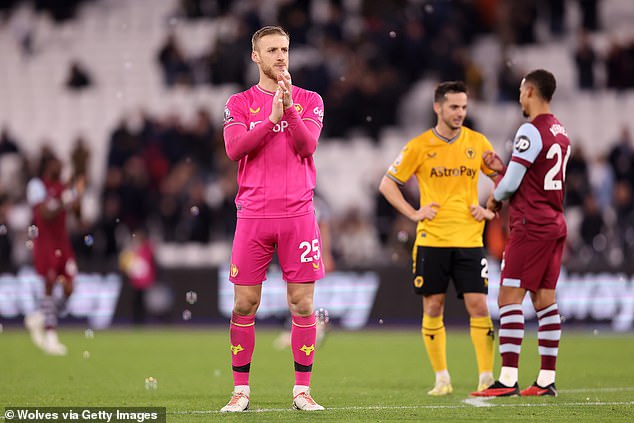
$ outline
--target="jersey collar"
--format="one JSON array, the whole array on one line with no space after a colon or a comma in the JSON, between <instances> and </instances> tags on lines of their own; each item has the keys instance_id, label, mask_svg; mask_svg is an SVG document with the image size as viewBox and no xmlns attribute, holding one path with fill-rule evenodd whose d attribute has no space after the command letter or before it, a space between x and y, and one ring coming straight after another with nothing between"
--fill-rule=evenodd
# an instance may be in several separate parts
<instances>
[{"instance_id":1,"label":"jersey collar","mask_svg":"<svg viewBox=\"0 0 634 423\"><path fill-rule=\"evenodd\" d=\"M462 132L462 128L460 128L460 130L458 134L452 138L450 139L443 136L439 133L438 133L435 128L436 127L432 128L432 131L435 136L449 144L453 143L453 142L459 138Z\"/></svg>"}]
</instances>

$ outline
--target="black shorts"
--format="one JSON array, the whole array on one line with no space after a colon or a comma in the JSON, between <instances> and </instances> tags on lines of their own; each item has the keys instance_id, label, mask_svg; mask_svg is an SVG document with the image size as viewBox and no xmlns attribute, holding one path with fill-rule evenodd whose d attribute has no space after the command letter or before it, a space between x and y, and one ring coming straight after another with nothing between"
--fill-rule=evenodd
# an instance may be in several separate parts
<instances>
[{"instance_id":1,"label":"black shorts","mask_svg":"<svg viewBox=\"0 0 634 423\"><path fill-rule=\"evenodd\" d=\"M447 293L450 278L453 279L458 298L462 299L464 293L488 293L488 265L483 247L467 248L416 246L413 252L413 286L416 294L426 296L434 294Z\"/></svg>"}]
</instances>

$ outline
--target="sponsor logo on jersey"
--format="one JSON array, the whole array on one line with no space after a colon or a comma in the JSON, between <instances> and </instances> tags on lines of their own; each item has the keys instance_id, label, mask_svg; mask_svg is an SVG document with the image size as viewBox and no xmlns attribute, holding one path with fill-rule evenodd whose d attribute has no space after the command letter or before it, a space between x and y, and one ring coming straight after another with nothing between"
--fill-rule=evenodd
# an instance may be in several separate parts
<instances>
[{"instance_id":1,"label":"sponsor logo on jersey","mask_svg":"<svg viewBox=\"0 0 634 423\"><path fill-rule=\"evenodd\" d=\"M314 262L313 261L312 266L316 272L317 269L318 271L320 267L320 263L318 262Z\"/></svg>"},{"instance_id":2,"label":"sponsor logo on jersey","mask_svg":"<svg viewBox=\"0 0 634 423\"><path fill-rule=\"evenodd\" d=\"M470 147L467 147L465 151L466 156L470 159L474 159L476 155L476 153L474 149Z\"/></svg>"},{"instance_id":3,"label":"sponsor logo on jersey","mask_svg":"<svg viewBox=\"0 0 634 423\"><path fill-rule=\"evenodd\" d=\"M315 107L313 110L313 112L318 118L320 122L323 122L324 112L324 110L319 108L320 107Z\"/></svg>"},{"instance_id":4,"label":"sponsor logo on jersey","mask_svg":"<svg viewBox=\"0 0 634 423\"><path fill-rule=\"evenodd\" d=\"M459 167L453 168L449 168L442 166L432 168L430 173L430 177L457 177L466 176L471 178L475 178L477 174L477 169L469 168L463 165Z\"/></svg>"},{"instance_id":5,"label":"sponsor logo on jersey","mask_svg":"<svg viewBox=\"0 0 634 423\"><path fill-rule=\"evenodd\" d=\"M232 263L230 266L230 273L231 277L235 277L237 276L239 271L237 266L236 265Z\"/></svg>"},{"instance_id":6,"label":"sponsor logo on jersey","mask_svg":"<svg viewBox=\"0 0 634 423\"><path fill-rule=\"evenodd\" d=\"M261 108L259 107L256 108L258 109L254 109L250 107L249 106L249 110L251 114L256 114L260 112Z\"/></svg>"},{"instance_id":7,"label":"sponsor logo on jersey","mask_svg":"<svg viewBox=\"0 0 634 423\"><path fill-rule=\"evenodd\" d=\"M288 126L288 122L284 120L283 120L273 126L273 131L277 133L282 132L286 131L285 130ZM249 130L251 130L257 125L261 123L263 121L253 121L255 122L250 122Z\"/></svg>"},{"instance_id":8,"label":"sponsor logo on jersey","mask_svg":"<svg viewBox=\"0 0 634 423\"><path fill-rule=\"evenodd\" d=\"M224 122L225 124L228 123L233 120L233 116L232 118L229 108L225 106L224 111Z\"/></svg>"},{"instance_id":9,"label":"sponsor logo on jersey","mask_svg":"<svg viewBox=\"0 0 634 423\"><path fill-rule=\"evenodd\" d=\"M527 151L530 147L531 146L530 139L524 135L520 135L515 141L514 146L515 150L520 153Z\"/></svg>"},{"instance_id":10,"label":"sponsor logo on jersey","mask_svg":"<svg viewBox=\"0 0 634 423\"><path fill-rule=\"evenodd\" d=\"M294 105L294 109L295 108L297 112L301 114L303 111L304 110L301 104L299 104L295 103ZM322 114L323 116L323 113Z\"/></svg>"},{"instance_id":11,"label":"sponsor logo on jersey","mask_svg":"<svg viewBox=\"0 0 634 423\"><path fill-rule=\"evenodd\" d=\"M303 352L307 355L305 356L309 356L315 349L314 344L313 344L310 346L303 345L299 350Z\"/></svg>"},{"instance_id":12,"label":"sponsor logo on jersey","mask_svg":"<svg viewBox=\"0 0 634 423\"><path fill-rule=\"evenodd\" d=\"M231 345L230 348L233 354L233 355L237 355L240 352L244 350L244 348L239 344L237 345Z\"/></svg>"}]
</instances>

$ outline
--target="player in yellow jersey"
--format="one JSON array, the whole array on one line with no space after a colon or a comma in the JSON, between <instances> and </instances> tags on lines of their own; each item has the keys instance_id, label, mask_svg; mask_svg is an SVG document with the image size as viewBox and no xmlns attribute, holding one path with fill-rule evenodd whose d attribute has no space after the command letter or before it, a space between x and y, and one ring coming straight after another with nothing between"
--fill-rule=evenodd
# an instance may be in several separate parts
<instances>
[{"instance_id":1,"label":"player in yellow jersey","mask_svg":"<svg viewBox=\"0 0 634 423\"><path fill-rule=\"evenodd\" d=\"M494 149L484 135L463 126L467 110L467 91L464 82L452 81L439 84L435 90L433 107L437 117L437 124L432 128L410 140L390 167L381 182L379 190L396 209L417 224L417 235L413 250L413 283L415 292L422 297L423 308L422 333L426 349L436 377L434 388L427 393L431 395L447 395L453 391L446 356L446 335L443 319L445 298L449 280L453 280L459 298L463 299L470 318L470 333L475 350L479 373L478 390L485 389L493 382L494 332L486 301L488 278L487 260L484 252L482 237L485 220L492 220L496 215L478 204L478 182L480 170L493 179L498 175L483 163L483 152ZM416 210L405 199L399 187L413 176L417 178L420 194L420 207Z\"/></svg>"}]
</instances>

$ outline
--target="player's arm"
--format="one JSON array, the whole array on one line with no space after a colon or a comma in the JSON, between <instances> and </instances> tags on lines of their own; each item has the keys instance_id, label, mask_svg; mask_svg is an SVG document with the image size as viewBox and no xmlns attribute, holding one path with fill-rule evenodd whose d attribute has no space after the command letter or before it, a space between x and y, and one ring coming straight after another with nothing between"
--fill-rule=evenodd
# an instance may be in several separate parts
<instances>
[{"instance_id":1,"label":"player's arm","mask_svg":"<svg viewBox=\"0 0 634 423\"><path fill-rule=\"evenodd\" d=\"M403 195L397 183L389 175L385 175L382 180L379 186L379 190L389 203L410 220L416 222L427 219L427 220L431 220L436 216L438 207L440 207L440 204L433 202L424 206L417 210L412 207Z\"/></svg>"},{"instance_id":2,"label":"player's arm","mask_svg":"<svg viewBox=\"0 0 634 423\"><path fill-rule=\"evenodd\" d=\"M303 157L311 156L316 150L321 129L314 121L311 120L303 121L295 107L291 107L285 110L284 115L288 123L287 131L289 132L291 143L296 153Z\"/></svg>"},{"instance_id":3,"label":"player's arm","mask_svg":"<svg viewBox=\"0 0 634 423\"><path fill-rule=\"evenodd\" d=\"M470 206L470 211L472 216L476 221L480 222L484 220L489 220L487 221L493 220L496 216L496 212L488 209L489 208L484 208L478 204L479 205L474 205Z\"/></svg>"},{"instance_id":4,"label":"player's arm","mask_svg":"<svg viewBox=\"0 0 634 423\"><path fill-rule=\"evenodd\" d=\"M34 212L46 220L52 219L56 216L63 210L61 202L58 200L53 198L49 198L47 194L46 188L42 180L38 178L34 178L28 182L26 191L27 201L30 206L33 207Z\"/></svg>"},{"instance_id":5,"label":"player's arm","mask_svg":"<svg viewBox=\"0 0 634 423\"><path fill-rule=\"evenodd\" d=\"M251 130L248 129L246 115L242 112L246 107L235 96L230 98L225 107L224 127L223 134L227 156L234 161L238 161L261 146L274 135L273 129L275 125L281 118L283 112L278 93L276 93L273 102L273 109L269 118L258 124Z\"/></svg>"},{"instance_id":6,"label":"player's arm","mask_svg":"<svg viewBox=\"0 0 634 423\"><path fill-rule=\"evenodd\" d=\"M485 167L489 169L494 172L485 172L493 181L497 183L506 172L506 166L503 162L501 158L494 150L488 150L483 153L483 162Z\"/></svg>"},{"instance_id":7,"label":"player's arm","mask_svg":"<svg viewBox=\"0 0 634 423\"><path fill-rule=\"evenodd\" d=\"M63 193L62 200L67 210L72 211L75 215L77 219L81 219L81 201L83 197L85 191L86 183L86 178L83 174L81 175L77 175L73 178L73 182L71 186Z\"/></svg>"},{"instance_id":8,"label":"player's arm","mask_svg":"<svg viewBox=\"0 0 634 423\"><path fill-rule=\"evenodd\" d=\"M499 182L492 195L487 202L487 207L492 206L499 209L501 201L508 199L518 190L527 171L537 157L542 148L542 140L538 130L532 123L525 123L518 130L515 138L512 157L503 178Z\"/></svg>"},{"instance_id":9,"label":"player's arm","mask_svg":"<svg viewBox=\"0 0 634 423\"><path fill-rule=\"evenodd\" d=\"M288 123L288 130L292 145L297 154L303 157L307 157L311 155L315 152L322 127L324 105L321 97L315 93L310 93L308 97L309 101L305 104L306 110L302 117L294 106L290 93L292 89L292 85L290 79L290 75L287 71L284 76L280 76L283 80L280 86L284 93L284 117Z\"/></svg>"},{"instance_id":10,"label":"player's arm","mask_svg":"<svg viewBox=\"0 0 634 423\"><path fill-rule=\"evenodd\" d=\"M502 201L508 199L516 192L520 185L527 170L525 166L519 163L511 161L503 178L499 182L493 194L494 199L497 201Z\"/></svg>"}]
</instances>

